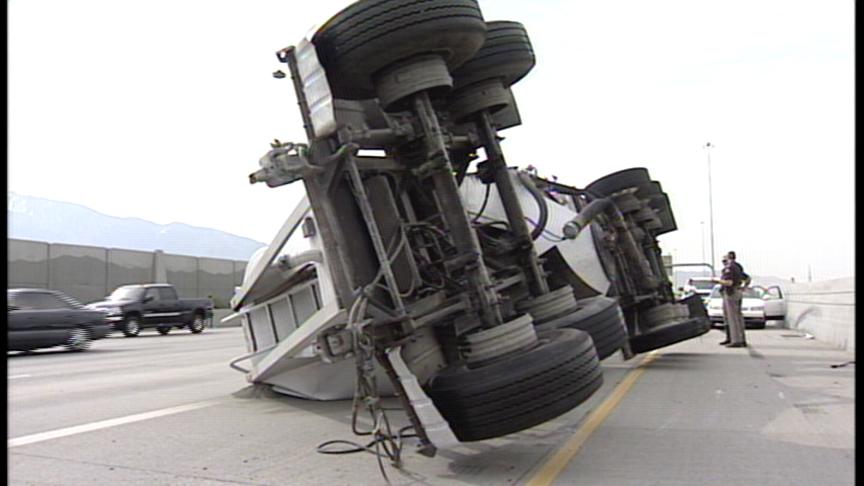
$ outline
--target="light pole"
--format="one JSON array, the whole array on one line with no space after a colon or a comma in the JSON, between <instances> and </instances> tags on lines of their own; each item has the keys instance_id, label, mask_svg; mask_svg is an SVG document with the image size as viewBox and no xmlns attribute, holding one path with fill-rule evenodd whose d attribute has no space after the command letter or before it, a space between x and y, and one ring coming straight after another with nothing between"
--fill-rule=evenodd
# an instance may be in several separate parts
<instances>
[{"instance_id":1,"label":"light pole","mask_svg":"<svg viewBox=\"0 0 864 486\"><path fill-rule=\"evenodd\" d=\"M711 164L710 151L713 146L710 142L706 142L705 147L707 152L708 168L708 178L709 200L709 224L711 263L712 269L715 264L714 229L713 222L713 200L711 174Z\"/></svg>"},{"instance_id":2,"label":"light pole","mask_svg":"<svg viewBox=\"0 0 864 486\"><path fill-rule=\"evenodd\" d=\"M705 263L705 234L704 221L700 221L701 243L702 257L701 261Z\"/></svg>"}]
</instances>

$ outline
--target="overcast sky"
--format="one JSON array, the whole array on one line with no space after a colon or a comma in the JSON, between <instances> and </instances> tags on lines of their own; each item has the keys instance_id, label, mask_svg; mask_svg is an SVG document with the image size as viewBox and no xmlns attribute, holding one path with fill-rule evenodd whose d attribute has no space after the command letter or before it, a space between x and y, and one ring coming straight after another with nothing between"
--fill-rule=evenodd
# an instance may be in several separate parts
<instances>
[{"instance_id":1,"label":"overcast sky","mask_svg":"<svg viewBox=\"0 0 864 486\"><path fill-rule=\"evenodd\" d=\"M480 0L485 20L516 20L526 25L538 59L535 69L514 87L524 125L504 132L504 149L510 165L536 165L543 175L556 175L565 183L582 186L610 172L644 165L669 195L680 230L660 237L662 248L679 262L699 262L709 255L708 165L705 143L712 142L715 254L735 249L749 273L804 280L810 266L814 280L854 276L854 3L834 0L780 1L664 1ZM272 189L246 181L272 139L306 141L289 79L275 80L270 74L281 67L274 52L294 43L349 2L140 0L108 1L9 0L9 140L8 191L81 204L111 215L211 227L269 243L300 196L301 185Z\"/></svg>"}]
</instances>

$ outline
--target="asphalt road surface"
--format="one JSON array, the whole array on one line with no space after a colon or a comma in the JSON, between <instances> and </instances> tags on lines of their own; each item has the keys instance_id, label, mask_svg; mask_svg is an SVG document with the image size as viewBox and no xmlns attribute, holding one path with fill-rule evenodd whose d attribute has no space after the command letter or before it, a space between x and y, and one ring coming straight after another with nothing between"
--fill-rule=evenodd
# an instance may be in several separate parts
<instances>
[{"instance_id":1,"label":"asphalt road surface","mask_svg":"<svg viewBox=\"0 0 864 486\"><path fill-rule=\"evenodd\" d=\"M383 466L392 484L722 485L737 484L779 485L854 484L854 365L832 368L855 357L784 328L748 332L749 349L728 349L715 344L723 338L719 331L624 362L617 355L604 360L604 387L582 406L540 426L499 439L461 445L428 458L415 453L413 439L405 439L401 469ZM367 437L354 437L350 431L351 401L317 402L286 397L247 383L243 375L227 367L228 360L246 351L240 328L216 328L197 335L177 330L165 337L146 330L137 338L112 337L97 342L84 354L50 350L8 355L8 477L10 485L183 484L334 485L385 484L374 454L324 455L315 450L324 441L338 439L366 443ZM388 412L395 429L408 423L403 414Z\"/></svg>"}]
</instances>

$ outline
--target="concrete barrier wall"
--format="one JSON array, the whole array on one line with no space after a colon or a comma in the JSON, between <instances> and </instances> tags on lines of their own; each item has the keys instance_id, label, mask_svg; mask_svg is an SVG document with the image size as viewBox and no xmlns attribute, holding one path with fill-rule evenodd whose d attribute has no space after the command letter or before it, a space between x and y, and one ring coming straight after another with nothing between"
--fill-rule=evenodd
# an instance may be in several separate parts
<instances>
[{"instance_id":1,"label":"concrete barrier wall","mask_svg":"<svg viewBox=\"0 0 864 486\"><path fill-rule=\"evenodd\" d=\"M245 271L247 264L246 262L238 261L234 261L234 286L241 286L242 284Z\"/></svg>"},{"instance_id":2,"label":"concrete barrier wall","mask_svg":"<svg viewBox=\"0 0 864 486\"><path fill-rule=\"evenodd\" d=\"M85 302L100 300L106 295L105 291L108 280L108 268L106 267L109 251L104 248L61 244L51 244L49 248L49 275L48 288L58 290Z\"/></svg>"},{"instance_id":3,"label":"concrete barrier wall","mask_svg":"<svg viewBox=\"0 0 864 486\"><path fill-rule=\"evenodd\" d=\"M181 298L211 297L216 307L227 307L235 287L241 285L246 262L230 260L166 254L159 252L152 252L8 239L7 272L8 288L43 288L61 291L85 303L102 299L117 287L128 284L166 282L175 286Z\"/></svg>"},{"instance_id":4,"label":"concrete barrier wall","mask_svg":"<svg viewBox=\"0 0 864 486\"><path fill-rule=\"evenodd\" d=\"M855 352L855 282L854 277L817 282L789 284L786 288L787 315L786 322L787 327L812 334L817 339L850 352Z\"/></svg>"},{"instance_id":5,"label":"concrete barrier wall","mask_svg":"<svg viewBox=\"0 0 864 486\"><path fill-rule=\"evenodd\" d=\"M199 284L198 297L205 298L209 297L213 299L215 307L229 307L229 302L233 291L234 283L234 266L233 261L208 258L198 258L198 272ZM230 291L226 294L226 289Z\"/></svg>"},{"instance_id":6,"label":"concrete barrier wall","mask_svg":"<svg viewBox=\"0 0 864 486\"><path fill-rule=\"evenodd\" d=\"M109 292L117 287L131 284L153 282L153 254L149 252L114 249L108 249L108 286Z\"/></svg>"},{"instance_id":7,"label":"concrete barrier wall","mask_svg":"<svg viewBox=\"0 0 864 486\"><path fill-rule=\"evenodd\" d=\"M193 257L176 255L164 254L163 259L167 280L177 289L178 295L182 298L198 298L198 267L197 258Z\"/></svg>"},{"instance_id":8,"label":"concrete barrier wall","mask_svg":"<svg viewBox=\"0 0 864 486\"><path fill-rule=\"evenodd\" d=\"M7 280L9 288L47 288L49 271L48 258L49 244L41 242L8 239L8 245L7 266L8 276Z\"/></svg>"}]
</instances>

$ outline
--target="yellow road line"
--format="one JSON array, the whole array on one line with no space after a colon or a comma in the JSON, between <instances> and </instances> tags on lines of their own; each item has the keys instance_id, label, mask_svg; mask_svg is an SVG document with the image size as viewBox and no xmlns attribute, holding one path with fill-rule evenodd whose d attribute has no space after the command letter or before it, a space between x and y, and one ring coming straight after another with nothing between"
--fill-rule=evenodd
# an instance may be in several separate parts
<instances>
[{"instance_id":1,"label":"yellow road line","mask_svg":"<svg viewBox=\"0 0 864 486\"><path fill-rule=\"evenodd\" d=\"M547 461L537 473L527 482L527 486L547 486L552 484L578 452L586 441L620 403L651 362L660 355L654 350L646 356L618 385L606 400L589 415L585 422L567 442L551 459Z\"/></svg>"}]
</instances>

